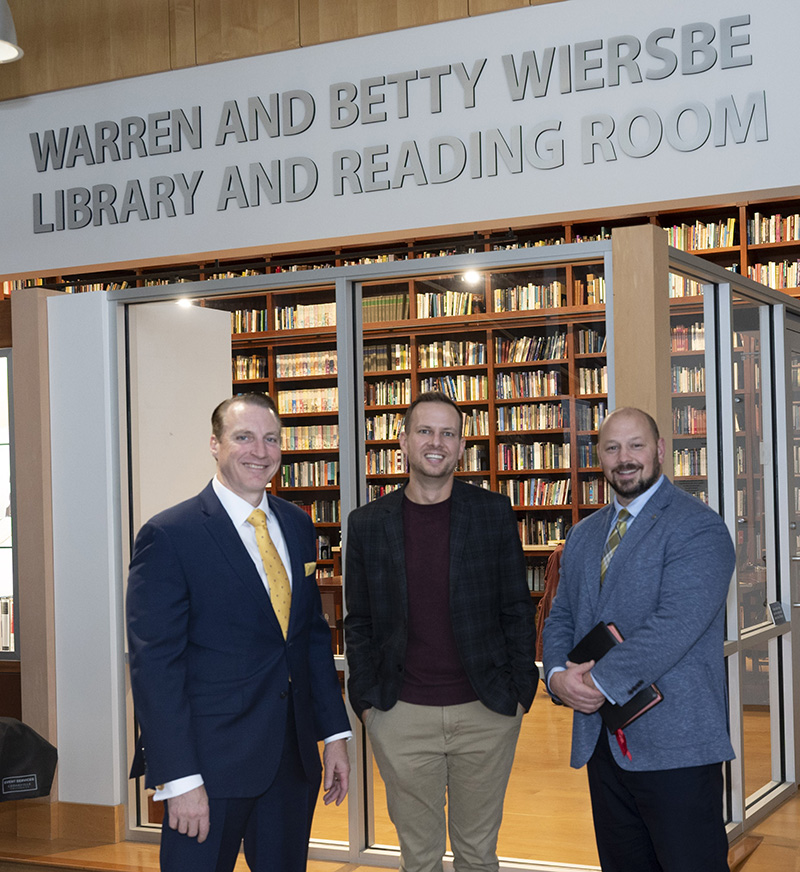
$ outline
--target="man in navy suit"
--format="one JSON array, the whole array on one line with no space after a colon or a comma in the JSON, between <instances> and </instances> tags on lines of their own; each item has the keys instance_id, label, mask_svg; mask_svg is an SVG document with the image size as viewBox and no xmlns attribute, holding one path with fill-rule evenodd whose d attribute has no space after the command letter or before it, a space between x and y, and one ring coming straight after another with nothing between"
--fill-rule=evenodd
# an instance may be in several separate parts
<instances>
[{"instance_id":1,"label":"man in navy suit","mask_svg":"<svg viewBox=\"0 0 800 872\"><path fill-rule=\"evenodd\" d=\"M331 652L329 627L323 615L315 574L315 531L304 511L264 491L280 466L280 419L272 400L264 394L249 394L225 400L213 413L210 448L217 463L217 475L199 495L155 516L141 528L134 546L127 592L127 610L131 684L141 735L131 775L145 775L146 786L158 789L154 798L167 800L161 846L161 869L167 872L231 872L243 839L248 866L255 872L300 872L305 869L310 828L320 782L319 741L324 740L324 802L342 803L348 788L349 767L346 744L350 729ZM263 561L254 523L258 511L283 567ZM281 587L280 575L286 591L288 626L282 626L270 599Z\"/></svg>"},{"instance_id":2,"label":"man in navy suit","mask_svg":"<svg viewBox=\"0 0 800 872\"><path fill-rule=\"evenodd\" d=\"M507 497L453 479L464 446L461 410L442 392L420 394L407 411L399 443L408 461L409 475L406 486L352 512L348 520L345 575L347 613L345 631L349 669L348 689L351 705L365 724L386 789L388 810L399 835L402 872L441 870L446 843L445 798L455 868L467 872L497 868L496 846L505 794L523 714L531 705L539 678L535 660L535 622L515 516Z\"/></svg>"},{"instance_id":3,"label":"man in navy suit","mask_svg":"<svg viewBox=\"0 0 800 872\"><path fill-rule=\"evenodd\" d=\"M598 850L603 872L722 872L727 869L727 842L723 818L723 779L721 763L734 757L728 733L728 708L723 650L725 602L734 566L734 547L723 519L697 499L676 488L660 473L665 449L654 419L638 409L621 408L608 415L598 433L598 457L605 476L617 495L614 502L580 522L568 534L562 558L560 583L544 632L544 667L551 693L574 710L571 766L587 766ZM598 709L607 700L620 705L654 682L664 699L615 736L604 727ZM596 662L570 663L567 653L599 622L614 623L625 640ZM624 532L610 558L603 558L623 510ZM601 583L601 563L607 565Z\"/></svg>"}]
</instances>

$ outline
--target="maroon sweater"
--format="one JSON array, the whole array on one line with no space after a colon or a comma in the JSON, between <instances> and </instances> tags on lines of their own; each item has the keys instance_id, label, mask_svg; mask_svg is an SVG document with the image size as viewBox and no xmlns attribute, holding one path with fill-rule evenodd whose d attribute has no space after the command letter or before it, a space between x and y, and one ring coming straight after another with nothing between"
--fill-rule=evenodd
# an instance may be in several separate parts
<instances>
[{"instance_id":1,"label":"maroon sweater","mask_svg":"<svg viewBox=\"0 0 800 872\"><path fill-rule=\"evenodd\" d=\"M436 504L417 504L404 497L403 516L408 603L408 637L404 681L399 696L402 701L420 705L445 706L466 703L477 699L461 664L451 623L449 597L450 499Z\"/></svg>"}]
</instances>

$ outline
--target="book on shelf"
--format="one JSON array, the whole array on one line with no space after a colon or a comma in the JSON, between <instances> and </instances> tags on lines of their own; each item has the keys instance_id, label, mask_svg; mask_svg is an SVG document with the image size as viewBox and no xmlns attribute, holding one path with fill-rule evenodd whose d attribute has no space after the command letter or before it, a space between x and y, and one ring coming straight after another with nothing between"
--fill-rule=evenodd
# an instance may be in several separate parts
<instances>
[{"instance_id":1,"label":"book on shelf","mask_svg":"<svg viewBox=\"0 0 800 872\"><path fill-rule=\"evenodd\" d=\"M561 369L537 369L527 371L501 372L496 374L495 383L495 394L497 399L525 399L535 397L549 397L558 396L561 392Z\"/></svg>"},{"instance_id":2,"label":"book on shelf","mask_svg":"<svg viewBox=\"0 0 800 872\"><path fill-rule=\"evenodd\" d=\"M556 506L569 504L570 494L570 480L566 478L543 478L535 477L526 479L501 479L498 483L498 490L509 497L514 506Z\"/></svg>"},{"instance_id":3,"label":"book on shelf","mask_svg":"<svg viewBox=\"0 0 800 872\"><path fill-rule=\"evenodd\" d=\"M566 331L557 334L532 336L524 336L508 339L500 336L495 339L495 362L503 364L508 363L521 363L545 360L565 359L566 355Z\"/></svg>"},{"instance_id":4,"label":"book on shelf","mask_svg":"<svg viewBox=\"0 0 800 872\"><path fill-rule=\"evenodd\" d=\"M607 393L607 365L593 367L580 367L578 370L578 387L580 395Z\"/></svg>"},{"instance_id":5,"label":"book on shelf","mask_svg":"<svg viewBox=\"0 0 800 872\"><path fill-rule=\"evenodd\" d=\"M515 443L501 443L497 445L498 470L509 471L524 469L569 469L571 462L570 446L568 442L561 443L553 442L519 442Z\"/></svg>"},{"instance_id":6,"label":"book on shelf","mask_svg":"<svg viewBox=\"0 0 800 872\"><path fill-rule=\"evenodd\" d=\"M276 307L274 315L274 326L276 330L304 329L322 327L336 327L336 313L335 302L324 303L302 304Z\"/></svg>"},{"instance_id":7,"label":"book on shelf","mask_svg":"<svg viewBox=\"0 0 800 872\"><path fill-rule=\"evenodd\" d=\"M362 322L367 323L406 320L409 316L409 294L405 293L389 294L374 296L364 296L362 300Z\"/></svg>"},{"instance_id":8,"label":"book on shelf","mask_svg":"<svg viewBox=\"0 0 800 872\"><path fill-rule=\"evenodd\" d=\"M486 364L486 343L467 340L444 340L420 345L418 349L419 363L420 369L429 368L480 365Z\"/></svg>"},{"instance_id":9,"label":"book on shelf","mask_svg":"<svg viewBox=\"0 0 800 872\"><path fill-rule=\"evenodd\" d=\"M311 425L292 425L284 426L281 431L281 447L282 451L313 450L337 450L339 443L339 431L338 424L313 424Z\"/></svg>"},{"instance_id":10,"label":"book on shelf","mask_svg":"<svg viewBox=\"0 0 800 872\"><path fill-rule=\"evenodd\" d=\"M335 350L317 350L292 353L284 353L275 355L275 376L279 378L302 377L318 375L337 375L337 356Z\"/></svg>"},{"instance_id":11,"label":"book on shelf","mask_svg":"<svg viewBox=\"0 0 800 872\"><path fill-rule=\"evenodd\" d=\"M279 414L298 414L328 412L338 411L338 387L332 387L299 389L278 392L278 408Z\"/></svg>"},{"instance_id":12,"label":"book on shelf","mask_svg":"<svg viewBox=\"0 0 800 872\"><path fill-rule=\"evenodd\" d=\"M338 460L321 459L313 461L301 461L290 463L282 463L280 473L280 487L325 487L338 486L339 472L339 464Z\"/></svg>"},{"instance_id":13,"label":"book on shelf","mask_svg":"<svg viewBox=\"0 0 800 872\"><path fill-rule=\"evenodd\" d=\"M389 406L393 405L408 406L411 402L411 381L409 377L404 379L374 382L370 381L365 381L365 406Z\"/></svg>"},{"instance_id":14,"label":"book on shelf","mask_svg":"<svg viewBox=\"0 0 800 872\"><path fill-rule=\"evenodd\" d=\"M494 312L500 312L523 311L539 309L559 308L566 305L566 300L564 283L560 281L554 281L548 284L539 284L531 283L504 288L496 288L493 292Z\"/></svg>"},{"instance_id":15,"label":"book on shelf","mask_svg":"<svg viewBox=\"0 0 800 872\"><path fill-rule=\"evenodd\" d=\"M497 431L520 431L561 429L568 426L567 404L562 401L514 405L501 405L496 408Z\"/></svg>"},{"instance_id":16,"label":"book on shelf","mask_svg":"<svg viewBox=\"0 0 800 872\"><path fill-rule=\"evenodd\" d=\"M705 350L705 339L704 324L700 322L696 322L692 325L678 324L674 325L670 328L671 344L671 350L674 352L687 352L694 351L701 352Z\"/></svg>"},{"instance_id":17,"label":"book on shelf","mask_svg":"<svg viewBox=\"0 0 800 872\"><path fill-rule=\"evenodd\" d=\"M796 213L787 215L776 213L765 217L757 210L747 222L748 244L761 244L800 241L800 214Z\"/></svg>"}]
</instances>

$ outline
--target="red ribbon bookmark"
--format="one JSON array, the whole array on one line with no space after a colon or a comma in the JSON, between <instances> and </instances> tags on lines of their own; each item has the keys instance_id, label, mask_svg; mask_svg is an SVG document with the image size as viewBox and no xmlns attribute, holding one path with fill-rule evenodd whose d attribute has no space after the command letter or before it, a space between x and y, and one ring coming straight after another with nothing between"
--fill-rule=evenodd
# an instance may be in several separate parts
<instances>
[{"instance_id":1,"label":"red ribbon bookmark","mask_svg":"<svg viewBox=\"0 0 800 872\"><path fill-rule=\"evenodd\" d=\"M625 735L621 727L615 731L617 732L615 734L621 753L629 760L633 759L628 749L626 740Z\"/></svg>"}]
</instances>

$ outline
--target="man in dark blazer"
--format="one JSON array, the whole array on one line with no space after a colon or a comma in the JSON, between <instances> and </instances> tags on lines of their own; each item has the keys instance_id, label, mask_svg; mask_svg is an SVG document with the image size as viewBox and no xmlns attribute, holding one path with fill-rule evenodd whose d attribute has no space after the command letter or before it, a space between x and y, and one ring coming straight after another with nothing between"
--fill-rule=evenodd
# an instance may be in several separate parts
<instances>
[{"instance_id":1,"label":"man in dark blazer","mask_svg":"<svg viewBox=\"0 0 800 872\"><path fill-rule=\"evenodd\" d=\"M464 449L461 411L445 394L433 392L420 395L408 410L399 442L410 466L407 485L351 513L348 520L345 574L346 617L345 624L349 700L366 727L385 784L389 813L398 833L404 872L441 869L446 837L444 806L447 797L450 839L456 867L464 872L497 868L496 844L505 793L523 713L531 706L537 684L534 610L526 582L524 560L514 513L507 497L455 480L453 474Z\"/></svg>"},{"instance_id":2,"label":"man in dark blazer","mask_svg":"<svg viewBox=\"0 0 800 872\"><path fill-rule=\"evenodd\" d=\"M544 632L544 669L552 694L574 709L571 766L587 765L598 849L603 872L722 872L727 869L727 842L723 818L723 779L721 763L734 757L728 733L728 708L723 650L725 602L734 566L732 539L721 517L696 498L676 488L661 473L665 447L653 418L638 409L621 408L608 415L598 433L598 454L603 473L617 494L614 502L578 523L568 534L562 558L560 583ZM615 736L605 728L597 709L608 700L621 705L654 682L664 699ZM570 663L567 653L600 621L614 623L625 640L596 662ZM615 533L621 512L625 528L618 540ZM601 584L601 564L607 567Z\"/></svg>"},{"instance_id":3,"label":"man in dark blazer","mask_svg":"<svg viewBox=\"0 0 800 872\"><path fill-rule=\"evenodd\" d=\"M233 869L242 839L249 868L263 872L300 872L305 869L310 826L321 780L317 742L324 739L325 801L341 803L347 791L349 770L346 745L349 729L315 577L315 531L306 513L285 501L265 494L265 488L280 466L280 418L270 397L250 393L224 401L212 415L211 451L217 462L217 475L199 495L157 515L143 526L135 541L127 592L127 612L131 682L135 711L142 731L131 775L145 775L145 782L166 804L161 850L161 869L171 872L226 872ZM255 521L263 520L281 566L262 556ZM285 611L270 599L285 591Z\"/></svg>"}]
</instances>

